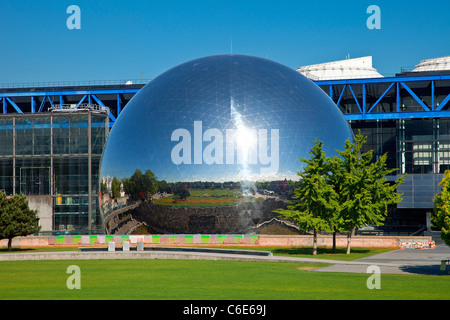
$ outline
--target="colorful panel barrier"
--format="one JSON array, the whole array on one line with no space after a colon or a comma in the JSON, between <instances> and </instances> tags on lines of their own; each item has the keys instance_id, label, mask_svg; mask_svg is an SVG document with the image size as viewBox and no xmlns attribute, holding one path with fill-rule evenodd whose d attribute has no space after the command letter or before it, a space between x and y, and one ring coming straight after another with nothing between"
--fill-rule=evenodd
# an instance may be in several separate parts
<instances>
[{"instance_id":1,"label":"colorful panel barrier","mask_svg":"<svg viewBox=\"0 0 450 320\"><path fill-rule=\"evenodd\" d=\"M48 245L83 245L106 244L113 240L116 243L123 243L124 241L128 241L132 244L136 244L138 241L142 241L146 244L177 244L181 245L188 244L243 244L252 245L256 244L259 237L258 235L205 235L195 234L193 235L183 234L177 235L105 235L70 235L52 236L48 237Z\"/></svg>"}]
</instances>

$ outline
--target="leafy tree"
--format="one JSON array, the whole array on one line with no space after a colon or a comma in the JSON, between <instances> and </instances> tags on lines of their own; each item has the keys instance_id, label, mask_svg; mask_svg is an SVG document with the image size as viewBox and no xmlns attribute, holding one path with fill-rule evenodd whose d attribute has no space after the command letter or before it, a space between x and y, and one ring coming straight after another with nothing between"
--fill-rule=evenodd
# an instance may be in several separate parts
<instances>
[{"instance_id":1,"label":"leafy tree","mask_svg":"<svg viewBox=\"0 0 450 320\"><path fill-rule=\"evenodd\" d=\"M116 199L120 197L120 187L121 183L115 176L112 181L111 189L112 193L112 198Z\"/></svg>"},{"instance_id":2,"label":"leafy tree","mask_svg":"<svg viewBox=\"0 0 450 320\"><path fill-rule=\"evenodd\" d=\"M301 178L299 187L294 189L294 197L296 201L288 202L288 209L279 209L275 211L287 219L297 223L302 229L314 231L313 254L316 254L317 231L333 232L333 247L335 248L335 238L337 232L347 232L347 254L350 254L351 242L351 237L355 229L362 227L367 224L376 225L382 225L388 212L388 207L402 200L396 190L399 184L403 182L405 174L391 184L385 177L398 169L387 169L386 163L387 153L373 162L373 151L361 153L362 148L367 138L359 133L355 138L354 142L347 140L343 151L338 151L340 157L327 158L322 150L322 142L316 142L311 152L311 160L299 159L307 164L303 171L298 173Z\"/></svg>"},{"instance_id":3,"label":"leafy tree","mask_svg":"<svg viewBox=\"0 0 450 320\"><path fill-rule=\"evenodd\" d=\"M298 224L301 229L313 231L313 255L317 255L317 231L324 231L330 232L337 212L338 200L338 196L329 180L330 166L329 168L330 159L326 157L322 148L324 144L320 141L316 141L314 146L310 152L311 159L299 159L303 162L307 164L303 171L297 173L301 179L298 187L294 189L294 193L293 198L297 200L288 202L288 209L278 209L274 211L278 213L288 220Z\"/></svg>"},{"instance_id":4,"label":"leafy tree","mask_svg":"<svg viewBox=\"0 0 450 320\"><path fill-rule=\"evenodd\" d=\"M124 186L124 191L131 196L135 198L143 198L145 199L147 195L153 194L158 191L158 182L155 176L151 170L147 170L143 175L140 169L136 169L136 170L130 178L127 178L123 180Z\"/></svg>"},{"instance_id":5,"label":"leafy tree","mask_svg":"<svg viewBox=\"0 0 450 320\"><path fill-rule=\"evenodd\" d=\"M433 225L441 230L441 237L448 246L450 246L450 170L446 170L443 178L439 185L442 187L440 193L436 194L433 200L434 206L431 218Z\"/></svg>"},{"instance_id":6,"label":"leafy tree","mask_svg":"<svg viewBox=\"0 0 450 320\"><path fill-rule=\"evenodd\" d=\"M37 216L37 211L29 209L27 198L22 194L17 194L10 198L7 198L4 192L0 192L0 239L8 239L8 250L11 251L13 238L19 236L26 236L40 231L39 220Z\"/></svg>"},{"instance_id":7,"label":"leafy tree","mask_svg":"<svg viewBox=\"0 0 450 320\"><path fill-rule=\"evenodd\" d=\"M106 193L107 191L107 187L106 183L102 182L100 184L100 190L102 194Z\"/></svg>"},{"instance_id":8,"label":"leafy tree","mask_svg":"<svg viewBox=\"0 0 450 320\"><path fill-rule=\"evenodd\" d=\"M402 176L396 181L390 184L385 177L398 169L387 169L386 162L387 154L385 154L376 161L372 162L373 158L373 150L361 154L362 147L366 142L367 138L359 133L355 137L355 142L347 140L345 146L344 151L338 151L340 157L333 157L334 164L333 168L334 180L336 182L335 189L339 195L339 208L342 221L341 228L347 232L347 254L350 254L351 241L351 237L355 229L362 227L367 224L376 225L382 225L388 212L388 207L402 200L396 190L399 184L403 182L405 175Z\"/></svg>"}]
</instances>

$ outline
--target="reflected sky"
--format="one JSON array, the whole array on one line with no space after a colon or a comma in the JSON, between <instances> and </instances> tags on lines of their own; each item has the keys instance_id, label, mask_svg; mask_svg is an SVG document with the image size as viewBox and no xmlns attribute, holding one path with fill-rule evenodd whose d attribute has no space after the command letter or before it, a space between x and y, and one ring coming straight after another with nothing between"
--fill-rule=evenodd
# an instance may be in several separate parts
<instances>
[{"instance_id":1,"label":"reflected sky","mask_svg":"<svg viewBox=\"0 0 450 320\"><path fill-rule=\"evenodd\" d=\"M337 155L336 149L342 150L346 139L351 138L352 134L345 119L336 106L324 92L312 82L292 69L269 60L245 55L216 55L189 61L173 68L160 75L140 90L125 107L114 124L105 147L101 168L101 175L121 178L131 176L137 167L143 172L150 169L158 179L170 182L185 181L232 181L251 180L256 181L297 180L297 173L301 168L300 158L308 158L315 139L324 141L324 150L328 156Z\"/></svg>"}]
</instances>

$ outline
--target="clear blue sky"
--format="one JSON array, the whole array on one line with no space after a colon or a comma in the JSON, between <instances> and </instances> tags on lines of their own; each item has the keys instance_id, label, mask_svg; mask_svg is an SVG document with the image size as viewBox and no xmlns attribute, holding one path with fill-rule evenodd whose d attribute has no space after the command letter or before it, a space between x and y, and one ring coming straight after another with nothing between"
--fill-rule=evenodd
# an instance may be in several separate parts
<instances>
[{"instance_id":1,"label":"clear blue sky","mask_svg":"<svg viewBox=\"0 0 450 320\"><path fill-rule=\"evenodd\" d=\"M162 72L185 61L204 56L230 52L232 40L233 53L246 54L268 58L294 68L299 66L344 59L349 53L351 58L372 55L375 68L384 75L391 75L400 71L401 67L417 65L421 59L450 55L450 0L409 1L397 0L393 1L375 0L336 1L236 0L219 1L177 0L120 1L110 0L48 0L34 1L0 0L0 83L13 83L57 81L102 80L153 78ZM366 27L367 7L374 4L381 8L381 30L370 30ZM81 30L69 30L65 24L70 14L66 13L67 7L73 4L81 8Z\"/></svg>"}]
</instances>

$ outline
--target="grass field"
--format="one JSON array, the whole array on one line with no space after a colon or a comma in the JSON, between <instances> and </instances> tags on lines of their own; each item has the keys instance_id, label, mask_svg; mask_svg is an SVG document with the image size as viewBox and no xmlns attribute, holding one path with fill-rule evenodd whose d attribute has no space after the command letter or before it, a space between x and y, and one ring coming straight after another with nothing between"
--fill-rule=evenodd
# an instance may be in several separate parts
<instances>
[{"instance_id":1,"label":"grass field","mask_svg":"<svg viewBox=\"0 0 450 320\"><path fill-rule=\"evenodd\" d=\"M77 260L75 261L28 261L0 262L0 299L56 299L60 300L71 299L125 299L129 300L150 299L191 300L201 299L224 300L236 299L253 300L319 299L360 300L372 299L395 300L401 299L450 300L450 276L398 275L381 274L381 290L369 290L366 285L369 274L314 272L308 271L312 267L324 266L317 264L262 262L168 260ZM78 265L81 271L81 289L69 290L65 284L71 274L66 273L69 265Z\"/></svg>"}]
</instances>

